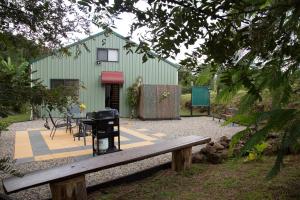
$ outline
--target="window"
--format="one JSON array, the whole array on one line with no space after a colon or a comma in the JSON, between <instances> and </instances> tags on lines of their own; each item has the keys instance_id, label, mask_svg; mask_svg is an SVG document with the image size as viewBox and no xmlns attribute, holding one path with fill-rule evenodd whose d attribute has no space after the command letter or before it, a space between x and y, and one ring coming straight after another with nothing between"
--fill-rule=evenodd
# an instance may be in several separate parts
<instances>
[{"instance_id":1,"label":"window","mask_svg":"<svg viewBox=\"0 0 300 200\"><path fill-rule=\"evenodd\" d=\"M108 61L110 61L117 62L118 60L118 50L108 50Z\"/></svg>"},{"instance_id":2,"label":"window","mask_svg":"<svg viewBox=\"0 0 300 200\"><path fill-rule=\"evenodd\" d=\"M77 91L78 96L79 94L79 79L51 79L50 82L50 88L52 89L60 87L63 87L67 89L68 88L75 87Z\"/></svg>"},{"instance_id":3,"label":"window","mask_svg":"<svg viewBox=\"0 0 300 200\"><path fill-rule=\"evenodd\" d=\"M114 62L118 62L119 58L119 53L118 49L106 49L98 48L97 51L97 61L101 61Z\"/></svg>"},{"instance_id":4,"label":"window","mask_svg":"<svg viewBox=\"0 0 300 200\"><path fill-rule=\"evenodd\" d=\"M51 79L50 85L51 89L58 88L59 87L64 86L64 80L62 79Z\"/></svg>"}]
</instances>

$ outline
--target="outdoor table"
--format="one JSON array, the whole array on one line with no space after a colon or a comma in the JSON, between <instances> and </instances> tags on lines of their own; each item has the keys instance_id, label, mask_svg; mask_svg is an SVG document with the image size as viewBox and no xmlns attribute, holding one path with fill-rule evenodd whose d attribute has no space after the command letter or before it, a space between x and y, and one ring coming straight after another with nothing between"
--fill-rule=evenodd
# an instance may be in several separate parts
<instances>
[{"instance_id":1,"label":"outdoor table","mask_svg":"<svg viewBox=\"0 0 300 200\"><path fill-rule=\"evenodd\" d=\"M71 118L75 120L77 125L81 124L79 122L81 121L79 120L86 119L86 114L85 113L81 113L79 114L74 114Z\"/></svg>"}]
</instances>

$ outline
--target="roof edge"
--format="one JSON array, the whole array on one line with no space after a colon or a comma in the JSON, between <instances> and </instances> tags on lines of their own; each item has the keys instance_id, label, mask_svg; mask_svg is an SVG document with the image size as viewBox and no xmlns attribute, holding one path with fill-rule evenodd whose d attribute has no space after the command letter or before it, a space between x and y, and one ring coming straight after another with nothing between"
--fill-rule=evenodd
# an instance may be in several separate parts
<instances>
[{"instance_id":1,"label":"roof edge","mask_svg":"<svg viewBox=\"0 0 300 200\"><path fill-rule=\"evenodd\" d=\"M65 46L64 48L69 48L79 44L87 41L94 38L104 34L105 32L106 31L102 31L97 33L80 40L71 44ZM135 44L138 45L136 42L132 41L120 34L112 30L111 29L111 33L116 36L122 39ZM31 61L28 62L31 64L32 64L54 54L52 53L48 53L50 54L47 54L38 58L34 59ZM180 65L172 62L166 59L163 58L159 60L161 60L165 62L178 69L180 68ZM156 53L152 51L150 51L151 54L156 57L158 57L160 56Z\"/></svg>"}]
</instances>

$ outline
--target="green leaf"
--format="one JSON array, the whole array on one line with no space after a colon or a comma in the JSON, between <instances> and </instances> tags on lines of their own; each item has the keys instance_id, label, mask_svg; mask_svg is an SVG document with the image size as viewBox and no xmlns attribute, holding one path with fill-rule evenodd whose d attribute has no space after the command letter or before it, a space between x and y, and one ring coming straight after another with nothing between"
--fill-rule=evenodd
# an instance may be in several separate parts
<instances>
[{"instance_id":1,"label":"green leaf","mask_svg":"<svg viewBox=\"0 0 300 200\"><path fill-rule=\"evenodd\" d=\"M259 143L260 143L265 140L266 137L270 130L268 127L265 127L263 128L252 135L249 140L247 140L245 144L242 148L241 150L241 154L245 154L247 151L251 151L255 146L256 145Z\"/></svg>"},{"instance_id":2,"label":"green leaf","mask_svg":"<svg viewBox=\"0 0 300 200\"><path fill-rule=\"evenodd\" d=\"M0 159L0 170L4 172L5 173L6 173L16 176L22 176L22 174L16 169L15 169L14 165L14 161L13 161L8 157L4 157Z\"/></svg>"},{"instance_id":3,"label":"green leaf","mask_svg":"<svg viewBox=\"0 0 300 200\"><path fill-rule=\"evenodd\" d=\"M142 63L148 62L147 61L148 59L147 54L144 54L142 57Z\"/></svg>"},{"instance_id":4,"label":"green leaf","mask_svg":"<svg viewBox=\"0 0 300 200\"><path fill-rule=\"evenodd\" d=\"M233 155L233 151L234 147L238 144L239 141L249 134L250 130L251 129L247 128L243 130L238 132L232 136L231 141L229 147L229 155L233 156L231 155Z\"/></svg>"},{"instance_id":5,"label":"green leaf","mask_svg":"<svg viewBox=\"0 0 300 200\"><path fill-rule=\"evenodd\" d=\"M250 126L256 123L257 118L257 114L249 113L247 114L237 114L230 118L225 121L222 125L225 126L232 123L237 123L243 125Z\"/></svg>"},{"instance_id":6,"label":"green leaf","mask_svg":"<svg viewBox=\"0 0 300 200\"><path fill-rule=\"evenodd\" d=\"M268 146L269 145L265 142L263 142L260 144L255 145L255 147L254 147L258 153L262 153Z\"/></svg>"}]
</instances>

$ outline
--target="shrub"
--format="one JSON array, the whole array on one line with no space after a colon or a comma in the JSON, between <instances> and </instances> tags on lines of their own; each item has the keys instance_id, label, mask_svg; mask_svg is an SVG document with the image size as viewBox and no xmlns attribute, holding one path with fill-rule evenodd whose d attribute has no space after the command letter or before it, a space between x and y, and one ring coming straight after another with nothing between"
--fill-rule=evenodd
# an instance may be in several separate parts
<instances>
[{"instance_id":1,"label":"shrub","mask_svg":"<svg viewBox=\"0 0 300 200\"><path fill-rule=\"evenodd\" d=\"M142 78L140 77L138 77L133 85L127 88L127 102L131 110L131 118L135 117L138 107L140 95L140 87L142 83Z\"/></svg>"},{"instance_id":2,"label":"shrub","mask_svg":"<svg viewBox=\"0 0 300 200\"><path fill-rule=\"evenodd\" d=\"M1 133L1 132L7 130L7 128L9 125L9 123L2 121L0 121L0 135Z\"/></svg>"}]
</instances>

